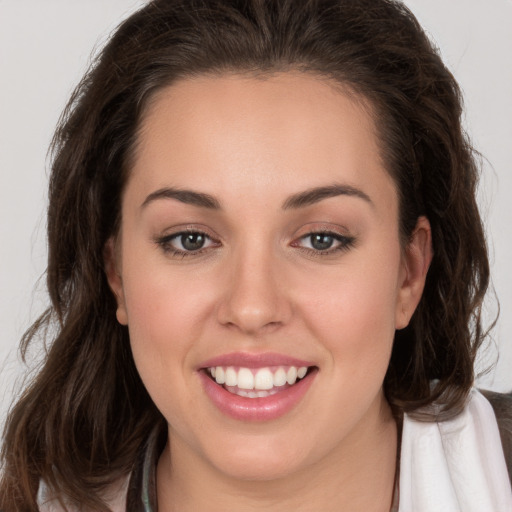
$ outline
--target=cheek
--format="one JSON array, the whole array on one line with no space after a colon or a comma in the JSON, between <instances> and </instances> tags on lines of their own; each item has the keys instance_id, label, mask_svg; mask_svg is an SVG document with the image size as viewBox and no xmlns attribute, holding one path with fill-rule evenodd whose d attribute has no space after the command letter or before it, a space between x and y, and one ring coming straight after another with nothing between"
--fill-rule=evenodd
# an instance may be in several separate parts
<instances>
[{"instance_id":1,"label":"cheek","mask_svg":"<svg viewBox=\"0 0 512 512\"><path fill-rule=\"evenodd\" d=\"M197 353L205 328L205 318L209 317L211 299L196 289L197 282L192 279L181 279L166 268L157 270L154 266L152 270L129 274L125 284L126 304L131 348L138 372L148 392L163 415L176 427L186 431L185 418L194 412L182 413L189 409L190 382L186 379L193 375L193 361L197 361ZM131 268L142 268L135 263Z\"/></svg>"},{"instance_id":2,"label":"cheek","mask_svg":"<svg viewBox=\"0 0 512 512\"><path fill-rule=\"evenodd\" d=\"M193 281L184 283L167 275L163 272L153 272L138 276L133 276L125 285L125 296L128 319L132 343L150 345L155 348L168 348L172 346L175 351L184 344L194 330L199 330L200 324L197 319L205 314L204 309L205 295L196 290Z\"/></svg>"},{"instance_id":3,"label":"cheek","mask_svg":"<svg viewBox=\"0 0 512 512\"><path fill-rule=\"evenodd\" d=\"M190 348L188 342L198 336L199 324L197 317L205 311L200 302L204 296L197 292L197 284L195 280L180 278L180 274L172 271L173 267L162 259L162 255L151 249L141 249L134 245L130 247L129 240L125 240L126 244L124 251L123 268L123 290L132 350L136 364L144 380L145 375L163 375L167 373L170 366L178 364L182 366L186 364L185 357Z\"/></svg>"},{"instance_id":4,"label":"cheek","mask_svg":"<svg viewBox=\"0 0 512 512\"><path fill-rule=\"evenodd\" d=\"M302 316L317 339L322 340L330 354L334 367L343 368L344 375L353 378L367 378L370 367L383 376L388 366L395 330L395 313L399 287L399 251L393 251L385 257L362 258L356 263L340 269L335 275L322 277L317 276L314 287L305 288L302 292Z\"/></svg>"}]
</instances>

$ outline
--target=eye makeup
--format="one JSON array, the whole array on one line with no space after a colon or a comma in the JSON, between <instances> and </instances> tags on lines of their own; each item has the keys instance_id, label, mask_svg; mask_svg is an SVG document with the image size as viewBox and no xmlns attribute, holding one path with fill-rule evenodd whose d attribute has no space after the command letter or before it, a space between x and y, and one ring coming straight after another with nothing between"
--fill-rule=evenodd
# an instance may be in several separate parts
<instances>
[{"instance_id":1,"label":"eye makeup","mask_svg":"<svg viewBox=\"0 0 512 512\"><path fill-rule=\"evenodd\" d=\"M221 247L222 243L205 230L193 226L168 234L155 237L154 242L166 255L180 259L202 255L207 252ZM332 229L322 228L320 229L312 229L293 241L288 245L315 257L330 256L347 251L355 245L355 237L340 233Z\"/></svg>"},{"instance_id":2,"label":"eye makeup","mask_svg":"<svg viewBox=\"0 0 512 512\"><path fill-rule=\"evenodd\" d=\"M181 230L174 233L154 238L154 242L161 248L164 253L173 257L182 258L197 256L211 249L222 246L220 242L204 231L192 227L185 230Z\"/></svg>"},{"instance_id":3,"label":"eye makeup","mask_svg":"<svg viewBox=\"0 0 512 512\"><path fill-rule=\"evenodd\" d=\"M292 243L291 246L307 251L315 256L331 255L340 252L349 250L355 243L355 237L343 235L332 231L326 230L314 231L308 233Z\"/></svg>"}]
</instances>

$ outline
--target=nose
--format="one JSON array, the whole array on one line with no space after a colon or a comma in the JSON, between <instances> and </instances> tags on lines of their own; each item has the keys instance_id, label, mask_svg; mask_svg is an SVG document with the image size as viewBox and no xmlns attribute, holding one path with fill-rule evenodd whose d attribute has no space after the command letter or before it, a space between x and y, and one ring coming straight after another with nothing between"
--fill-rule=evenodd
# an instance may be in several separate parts
<instances>
[{"instance_id":1,"label":"nose","mask_svg":"<svg viewBox=\"0 0 512 512\"><path fill-rule=\"evenodd\" d=\"M256 335L274 331L288 322L292 314L292 306L286 292L283 276L282 261L279 265L278 259L269 254L262 254L263 251L252 252L246 249L230 262L230 270L226 275L226 285L223 297L218 308L218 319L221 324L238 330L246 334Z\"/></svg>"}]
</instances>

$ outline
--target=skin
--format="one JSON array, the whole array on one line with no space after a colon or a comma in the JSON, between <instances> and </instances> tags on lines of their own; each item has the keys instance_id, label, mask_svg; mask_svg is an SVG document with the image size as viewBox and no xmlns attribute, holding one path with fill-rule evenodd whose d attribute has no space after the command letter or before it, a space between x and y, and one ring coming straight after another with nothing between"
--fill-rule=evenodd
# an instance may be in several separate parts
<instances>
[{"instance_id":1,"label":"skin","mask_svg":"<svg viewBox=\"0 0 512 512\"><path fill-rule=\"evenodd\" d=\"M169 441L159 461L157 475L158 502L160 511L289 510L348 510L387 511L392 503L397 447L397 429L382 390L395 330L406 326L420 299L431 257L430 227L426 218L420 218L407 248L399 243L397 194L394 182L382 164L370 108L363 101L312 75L283 73L264 79L234 75L201 77L177 83L157 93L142 120L135 160L122 202L122 222L119 235L108 243L106 265L110 285L118 300L117 321L128 326L135 361L146 388L169 423ZM238 421L221 413L205 395L196 368L207 359L235 351L255 353L275 352L311 361L319 371L304 398L286 415L268 422ZM337 183L361 191L360 196L343 194L325 198L303 207L282 208L291 195ZM214 197L220 209L187 204L172 197L147 198L164 187L192 190ZM207 242L201 251L185 256L173 253L182 240L168 237L185 229L207 233ZM309 233L329 231L337 236L328 252L313 249Z\"/></svg>"}]
</instances>

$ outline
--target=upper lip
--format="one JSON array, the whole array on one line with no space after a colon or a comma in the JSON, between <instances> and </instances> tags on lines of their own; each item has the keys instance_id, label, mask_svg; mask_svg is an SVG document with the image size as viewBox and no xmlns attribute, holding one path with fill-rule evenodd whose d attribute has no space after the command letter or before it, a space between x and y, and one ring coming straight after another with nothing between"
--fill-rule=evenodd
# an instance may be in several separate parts
<instances>
[{"instance_id":1,"label":"upper lip","mask_svg":"<svg viewBox=\"0 0 512 512\"><path fill-rule=\"evenodd\" d=\"M284 354L274 353L269 352L261 353L234 352L217 356L205 361L199 365L198 369L221 366L234 366L252 368L257 368L271 366L286 366L307 367L314 366L313 362L298 359Z\"/></svg>"}]
</instances>

